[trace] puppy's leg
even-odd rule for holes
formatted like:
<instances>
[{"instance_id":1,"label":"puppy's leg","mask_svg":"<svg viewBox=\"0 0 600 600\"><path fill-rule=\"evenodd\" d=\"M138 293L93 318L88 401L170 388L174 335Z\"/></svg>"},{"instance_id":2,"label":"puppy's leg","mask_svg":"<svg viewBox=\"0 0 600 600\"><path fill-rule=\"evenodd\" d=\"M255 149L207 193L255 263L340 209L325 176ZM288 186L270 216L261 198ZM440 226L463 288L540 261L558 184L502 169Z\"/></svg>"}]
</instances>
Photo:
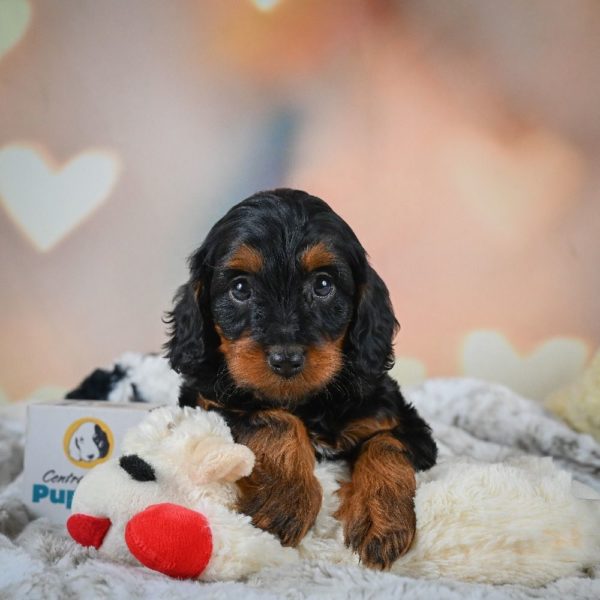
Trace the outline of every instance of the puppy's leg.
<instances>
[{"instance_id":1,"label":"puppy's leg","mask_svg":"<svg viewBox=\"0 0 600 600\"><path fill-rule=\"evenodd\" d=\"M254 414L247 423L234 425L233 430L236 441L250 447L256 455L256 463L251 475L239 481L241 496L237 507L240 511L252 517L253 524L278 536L284 546L294 546L298 544L315 521L321 505L322 490L313 472L315 463L314 452L303 423L296 417L282 410L267 410Z\"/></svg>"},{"instance_id":2,"label":"puppy's leg","mask_svg":"<svg viewBox=\"0 0 600 600\"><path fill-rule=\"evenodd\" d=\"M404 445L389 432L381 432L364 442L353 466L351 481L342 485L339 491L341 503L336 515L343 525L346 544L358 552L362 563L370 567L382 569L389 568L394 561L408 550L415 534L416 522L414 507L414 497L416 488L414 467L408 457Z\"/></svg>"}]
</instances>

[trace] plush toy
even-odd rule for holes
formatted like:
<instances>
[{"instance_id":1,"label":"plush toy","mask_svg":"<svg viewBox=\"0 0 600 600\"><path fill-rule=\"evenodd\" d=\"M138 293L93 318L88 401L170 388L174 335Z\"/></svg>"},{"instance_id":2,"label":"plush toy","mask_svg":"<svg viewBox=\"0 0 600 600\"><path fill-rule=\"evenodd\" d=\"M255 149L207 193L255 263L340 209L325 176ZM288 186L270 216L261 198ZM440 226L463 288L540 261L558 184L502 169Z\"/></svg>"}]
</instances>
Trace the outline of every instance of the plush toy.
<instances>
[{"instance_id":1,"label":"plush toy","mask_svg":"<svg viewBox=\"0 0 600 600\"><path fill-rule=\"evenodd\" d=\"M91 373L75 388L66 394L66 399L89 400L103 400L120 403L131 402L144 402L162 404L177 405L181 383L181 377L170 366L168 361L161 356L149 353L126 352L115 360L108 369L98 368Z\"/></svg>"},{"instance_id":2,"label":"plush toy","mask_svg":"<svg viewBox=\"0 0 600 600\"><path fill-rule=\"evenodd\" d=\"M341 526L333 516L337 506L336 490L349 473L343 463L323 462L315 468L324 492L322 509L312 529L297 548L283 548L275 536L253 527L249 517L234 512L237 490L235 481L251 472L255 458L249 449L234 442L224 420L215 413L189 408L166 407L151 411L144 421L125 435L121 456L95 467L79 484L73 502L73 513L66 524L71 535L80 544L97 548L100 554L121 561L139 564L177 578L197 578L208 581L239 579L268 566L282 565L303 559L320 559L335 563L359 564L356 556L344 546ZM551 460L531 457L504 464L478 463L466 460L449 460L419 475L416 499L417 533L411 549L392 566L392 572L415 577L447 577L467 581L541 585L559 577L574 575L600 561L600 504L577 498L571 492L571 476L555 468Z\"/></svg>"},{"instance_id":3,"label":"plush toy","mask_svg":"<svg viewBox=\"0 0 600 600\"><path fill-rule=\"evenodd\" d=\"M591 434L596 440L600 441L600 350L592 360L589 366L579 379L569 386L554 393L547 400L546 405L552 411L567 422L570 426L579 431Z\"/></svg>"}]
</instances>

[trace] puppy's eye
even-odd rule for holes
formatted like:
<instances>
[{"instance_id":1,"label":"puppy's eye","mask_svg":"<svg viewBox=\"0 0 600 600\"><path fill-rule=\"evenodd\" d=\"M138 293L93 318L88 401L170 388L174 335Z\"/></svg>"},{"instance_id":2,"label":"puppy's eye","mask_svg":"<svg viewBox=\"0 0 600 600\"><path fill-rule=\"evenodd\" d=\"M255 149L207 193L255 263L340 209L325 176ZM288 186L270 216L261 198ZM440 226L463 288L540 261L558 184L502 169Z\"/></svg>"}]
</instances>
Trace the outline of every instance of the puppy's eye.
<instances>
[{"instance_id":1,"label":"puppy's eye","mask_svg":"<svg viewBox=\"0 0 600 600\"><path fill-rule=\"evenodd\" d=\"M241 302L245 302L250 298L251 294L251 288L250 284L246 278L236 278L232 283L230 289L230 294L236 301Z\"/></svg>"},{"instance_id":2,"label":"puppy's eye","mask_svg":"<svg viewBox=\"0 0 600 600\"><path fill-rule=\"evenodd\" d=\"M315 294L320 297L325 297L331 294L334 288L334 285L331 277L326 274L322 273L317 275L313 285L313 290Z\"/></svg>"}]
</instances>

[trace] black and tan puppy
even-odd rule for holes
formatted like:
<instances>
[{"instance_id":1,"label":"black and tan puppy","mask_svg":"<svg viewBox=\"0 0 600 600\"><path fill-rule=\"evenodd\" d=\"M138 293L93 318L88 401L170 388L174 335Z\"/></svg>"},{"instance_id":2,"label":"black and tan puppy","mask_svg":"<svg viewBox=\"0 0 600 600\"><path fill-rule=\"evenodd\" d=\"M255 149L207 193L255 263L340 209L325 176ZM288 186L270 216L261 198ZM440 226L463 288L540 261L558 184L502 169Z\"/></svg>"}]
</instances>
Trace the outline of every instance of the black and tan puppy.
<instances>
[{"instance_id":1,"label":"black and tan puppy","mask_svg":"<svg viewBox=\"0 0 600 600\"><path fill-rule=\"evenodd\" d=\"M201 246L190 258L190 280L177 291L174 309L169 313L170 339L166 346L171 364L184 378L179 403L218 410L228 421L236 441L247 444L258 456L253 474L243 481L240 510L252 516L254 524L279 536L284 544L296 545L314 522L321 503L321 489L313 474L315 457L347 458L352 468L352 480L341 488L338 518L342 521L347 544L356 550L365 565L384 569L409 548L415 532L414 502L415 470L429 469L436 461L436 447L427 424L403 398L395 381L386 373L393 363L392 340L397 326L386 286L369 264L364 250L349 226L321 200L300 191L282 189L256 194L233 207L212 229Z\"/></svg>"}]
</instances>

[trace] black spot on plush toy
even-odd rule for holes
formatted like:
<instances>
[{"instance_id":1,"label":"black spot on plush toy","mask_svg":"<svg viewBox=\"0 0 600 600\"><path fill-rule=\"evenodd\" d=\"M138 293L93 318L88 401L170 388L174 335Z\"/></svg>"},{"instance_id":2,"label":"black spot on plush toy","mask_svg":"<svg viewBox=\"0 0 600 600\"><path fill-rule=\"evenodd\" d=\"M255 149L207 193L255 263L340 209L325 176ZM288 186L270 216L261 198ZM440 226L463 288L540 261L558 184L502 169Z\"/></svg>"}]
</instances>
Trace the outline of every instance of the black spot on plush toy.
<instances>
[{"instance_id":1,"label":"black spot on plush toy","mask_svg":"<svg viewBox=\"0 0 600 600\"><path fill-rule=\"evenodd\" d=\"M156 481L156 478L154 470L152 466L136 454L124 455L119 460L120 465L134 480L142 482L147 481Z\"/></svg>"}]
</instances>

